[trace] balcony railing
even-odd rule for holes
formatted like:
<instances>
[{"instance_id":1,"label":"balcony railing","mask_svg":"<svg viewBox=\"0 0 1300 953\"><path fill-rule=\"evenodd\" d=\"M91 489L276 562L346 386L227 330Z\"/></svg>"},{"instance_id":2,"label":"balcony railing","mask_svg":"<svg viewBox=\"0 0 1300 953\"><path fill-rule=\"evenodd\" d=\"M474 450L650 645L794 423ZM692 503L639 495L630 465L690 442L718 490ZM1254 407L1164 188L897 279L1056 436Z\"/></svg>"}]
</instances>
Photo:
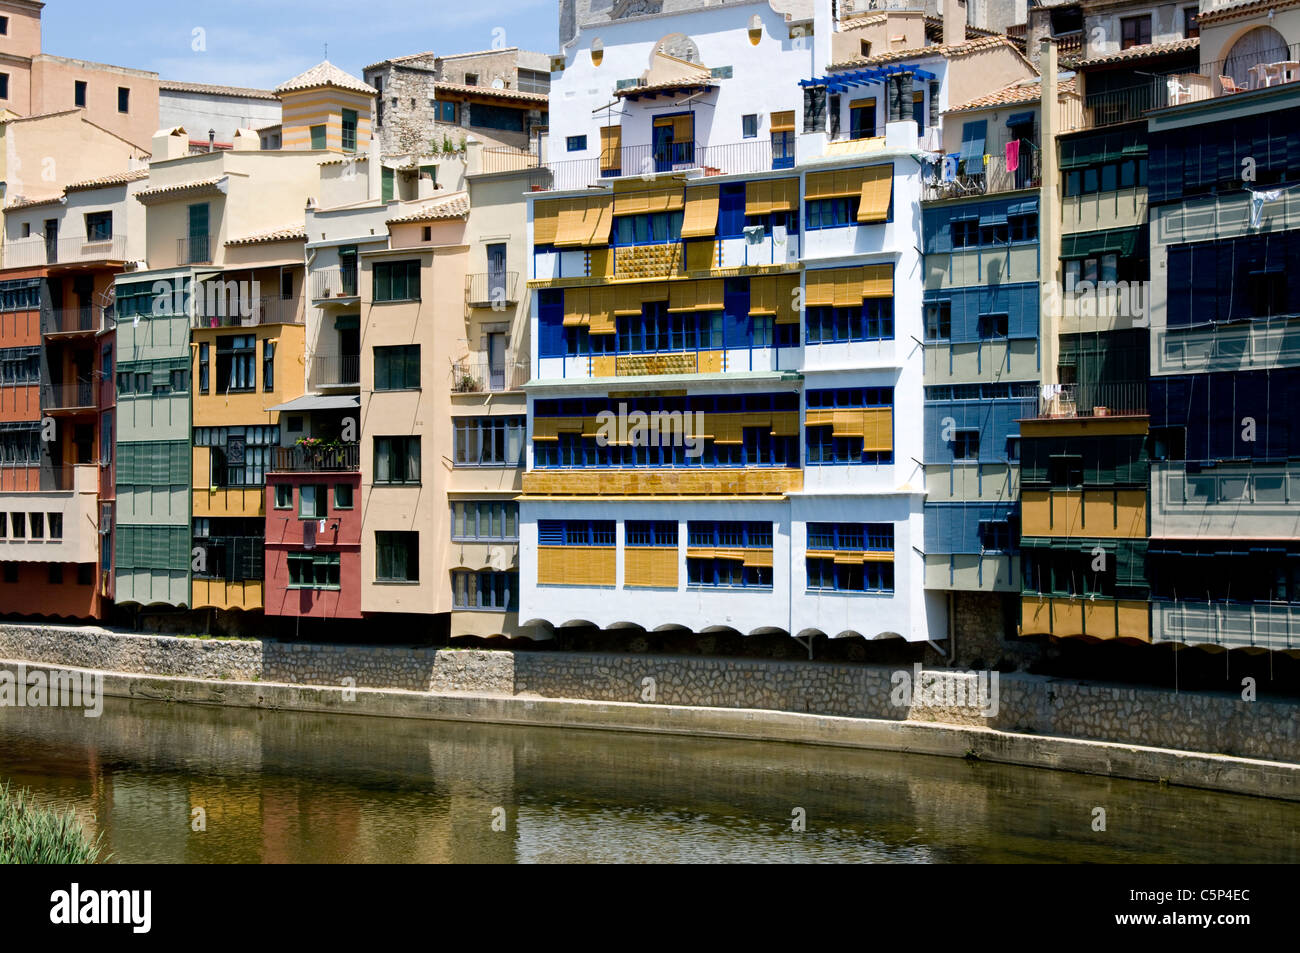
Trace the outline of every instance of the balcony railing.
<instances>
[{"instance_id":1,"label":"balcony railing","mask_svg":"<svg viewBox=\"0 0 1300 953\"><path fill-rule=\"evenodd\" d=\"M213 235L196 235L177 239L177 265L196 264L208 264L212 263Z\"/></svg>"},{"instance_id":2,"label":"balcony railing","mask_svg":"<svg viewBox=\"0 0 1300 953\"><path fill-rule=\"evenodd\" d=\"M504 146L495 146L482 149L480 173L495 173L540 168L540 156L532 149Z\"/></svg>"},{"instance_id":3,"label":"balcony railing","mask_svg":"<svg viewBox=\"0 0 1300 953\"><path fill-rule=\"evenodd\" d=\"M528 365L522 362L508 361L497 363L479 362L463 359L453 363L451 373L451 389L453 393L471 393L498 392L516 390L526 382L528 377Z\"/></svg>"},{"instance_id":4,"label":"balcony railing","mask_svg":"<svg viewBox=\"0 0 1300 953\"><path fill-rule=\"evenodd\" d=\"M487 307L512 305L518 302L518 290L519 273L513 271L470 274L466 276L466 291L467 303L473 307Z\"/></svg>"},{"instance_id":5,"label":"balcony railing","mask_svg":"<svg viewBox=\"0 0 1300 953\"><path fill-rule=\"evenodd\" d=\"M1081 30L1072 32L1059 34L1052 37L1056 44L1058 55L1063 58L1077 60L1081 56L1083 48L1083 34Z\"/></svg>"},{"instance_id":6,"label":"balcony railing","mask_svg":"<svg viewBox=\"0 0 1300 953\"><path fill-rule=\"evenodd\" d=\"M319 355L312 358L317 384L321 386L359 386L360 376L360 355Z\"/></svg>"},{"instance_id":7,"label":"balcony railing","mask_svg":"<svg viewBox=\"0 0 1300 953\"><path fill-rule=\"evenodd\" d=\"M202 313L194 315L193 326L197 328L240 327L279 324L303 324L302 301L297 297L285 299L275 295L251 299L247 301L230 300L216 306L216 313ZM207 312L206 306L200 310Z\"/></svg>"},{"instance_id":8,"label":"balcony railing","mask_svg":"<svg viewBox=\"0 0 1300 953\"><path fill-rule=\"evenodd\" d=\"M331 447L309 447L301 445L274 448L274 460L272 470L278 472L324 472L355 471L359 470L360 460L360 445L355 443Z\"/></svg>"},{"instance_id":9,"label":"balcony railing","mask_svg":"<svg viewBox=\"0 0 1300 953\"><path fill-rule=\"evenodd\" d=\"M922 202L1000 193L1040 187L1041 183L1041 153L1035 144L1022 140L1016 169L1008 171L1004 146L989 155L988 163L975 166L972 161L960 166L956 175L948 179L943 178L942 164L936 171L934 177L922 182Z\"/></svg>"},{"instance_id":10,"label":"balcony railing","mask_svg":"<svg viewBox=\"0 0 1300 953\"><path fill-rule=\"evenodd\" d=\"M553 177L552 188L556 190L582 189L613 177L651 174L699 168L707 175L740 174L794 168L794 148L792 136L790 144L774 149L771 139L758 139L737 143L710 145L699 142L672 143L664 146L644 145L622 147L612 161L595 158L553 161L548 163Z\"/></svg>"},{"instance_id":11,"label":"balcony railing","mask_svg":"<svg viewBox=\"0 0 1300 953\"><path fill-rule=\"evenodd\" d=\"M0 466L0 492L65 492L76 491L94 494L96 488L99 465L90 463L52 466Z\"/></svg>"},{"instance_id":12,"label":"balcony railing","mask_svg":"<svg viewBox=\"0 0 1300 953\"><path fill-rule=\"evenodd\" d=\"M113 326L111 315L107 314L102 307L95 305L86 305L76 308L46 308L41 311L42 333L46 335L80 333L93 333Z\"/></svg>"},{"instance_id":13,"label":"balcony railing","mask_svg":"<svg viewBox=\"0 0 1300 953\"><path fill-rule=\"evenodd\" d=\"M74 237L59 239L47 239L40 236L33 236L8 242L4 246L3 265L7 268L101 261L124 261L126 253L126 236L122 234L93 239Z\"/></svg>"},{"instance_id":14,"label":"balcony railing","mask_svg":"<svg viewBox=\"0 0 1300 953\"><path fill-rule=\"evenodd\" d=\"M1070 384L1058 385L1059 389L1050 389L1046 386L1040 389L1038 418L1063 418L1119 416L1139 416L1147 414L1147 385L1144 381L1113 384Z\"/></svg>"},{"instance_id":15,"label":"balcony railing","mask_svg":"<svg viewBox=\"0 0 1300 953\"><path fill-rule=\"evenodd\" d=\"M94 382L89 381L79 381L73 384L43 385L41 389L41 410L59 410L92 409L96 407Z\"/></svg>"},{"instance_id":16,"label":"balcony railing","mask_svg":"<svg viewBox=\"0 0 1300 953\"><path fill-rule=\"evenodd\" d=\"M336 298L349 298L358 296L358 276L356 267L330 266L322 269L312 270L310 278L310 293L313 300Z\"/></svg>"}]
</instances>

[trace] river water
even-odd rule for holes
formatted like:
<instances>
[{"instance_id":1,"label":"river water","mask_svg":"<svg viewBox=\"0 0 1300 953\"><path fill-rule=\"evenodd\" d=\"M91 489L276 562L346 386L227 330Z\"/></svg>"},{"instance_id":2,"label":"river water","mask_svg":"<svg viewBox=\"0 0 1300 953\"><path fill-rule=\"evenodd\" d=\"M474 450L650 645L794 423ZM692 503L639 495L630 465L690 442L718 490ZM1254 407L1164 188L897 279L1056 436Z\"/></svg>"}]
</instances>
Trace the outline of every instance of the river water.
<instances>
[{"instance_id":1,"label":"river water","mask_svg":"<svg viewBox=\"0 0 1300 953\"><path fill-rule=\"evenodd\" d=\"M1300 862L1300 804L959 760L801 745L206 707L109 698L99 719L71 709L0 709L0 779L31 788L40 802L73 808L119 862L1108 862ZM1098 807L1105 811L1105 830L1096 830Z\"/></svg>"}]
</instances>

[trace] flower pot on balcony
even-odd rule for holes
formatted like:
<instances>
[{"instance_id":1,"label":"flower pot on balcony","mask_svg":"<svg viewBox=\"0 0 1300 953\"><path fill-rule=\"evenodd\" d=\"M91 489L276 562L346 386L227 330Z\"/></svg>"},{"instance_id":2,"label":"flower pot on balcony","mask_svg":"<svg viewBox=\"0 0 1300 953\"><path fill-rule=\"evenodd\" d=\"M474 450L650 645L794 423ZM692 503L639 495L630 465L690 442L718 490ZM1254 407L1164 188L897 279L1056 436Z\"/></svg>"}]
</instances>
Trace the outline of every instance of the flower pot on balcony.
<instances>
[{"instance_id":1,"label":"flower pot on balcony","mask_svg":"<svg viewBox=\"0 0 1300 953\"><path fill-rule=\"evenodd\" d=\"M1095 406L1093 409L1093 415L1099 417L1109 416L1109 409L1105 406Z\"/></svg>"}]
</instances>

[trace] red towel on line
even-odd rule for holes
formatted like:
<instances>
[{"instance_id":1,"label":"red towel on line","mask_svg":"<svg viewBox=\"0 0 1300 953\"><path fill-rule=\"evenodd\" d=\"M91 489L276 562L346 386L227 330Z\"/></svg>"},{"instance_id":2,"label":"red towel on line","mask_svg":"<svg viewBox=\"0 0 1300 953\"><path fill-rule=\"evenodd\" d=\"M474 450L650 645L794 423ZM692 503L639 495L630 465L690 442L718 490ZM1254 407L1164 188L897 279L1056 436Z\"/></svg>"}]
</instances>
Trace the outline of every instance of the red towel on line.
<instances>
[{"instance_id":1,"label":"red towel on line","mask_svg":"<svg viewBox=\"0 0 1300 953\"><path fill-rule=\"evenodd\" d=\"M1018 168L1019 161L1020 141L1018 139L1008 141L1005 148L1006 168L1007 172L1015 172Z\"/></svg>"}]
</instances>

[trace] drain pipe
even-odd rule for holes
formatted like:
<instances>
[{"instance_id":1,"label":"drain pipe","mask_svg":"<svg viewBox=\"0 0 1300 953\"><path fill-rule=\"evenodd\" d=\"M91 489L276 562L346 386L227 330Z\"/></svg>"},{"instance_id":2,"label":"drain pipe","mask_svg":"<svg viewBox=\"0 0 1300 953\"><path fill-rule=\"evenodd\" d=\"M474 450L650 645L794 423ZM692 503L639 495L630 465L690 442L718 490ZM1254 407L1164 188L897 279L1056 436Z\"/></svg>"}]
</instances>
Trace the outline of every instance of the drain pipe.
<instances>
[{"instance_id":1,"label":"drain pipe","mask_svg":"<svg viewBox=\"0 0 1300 953\"><path fill-rule=\"evenodd\" d=\"M955 593L949 589L947 594L948 612L948 635L950 659L950 664L955 663L956 655L955 630L955 620L954 615Z\"/></svg>"}]
</instances>

